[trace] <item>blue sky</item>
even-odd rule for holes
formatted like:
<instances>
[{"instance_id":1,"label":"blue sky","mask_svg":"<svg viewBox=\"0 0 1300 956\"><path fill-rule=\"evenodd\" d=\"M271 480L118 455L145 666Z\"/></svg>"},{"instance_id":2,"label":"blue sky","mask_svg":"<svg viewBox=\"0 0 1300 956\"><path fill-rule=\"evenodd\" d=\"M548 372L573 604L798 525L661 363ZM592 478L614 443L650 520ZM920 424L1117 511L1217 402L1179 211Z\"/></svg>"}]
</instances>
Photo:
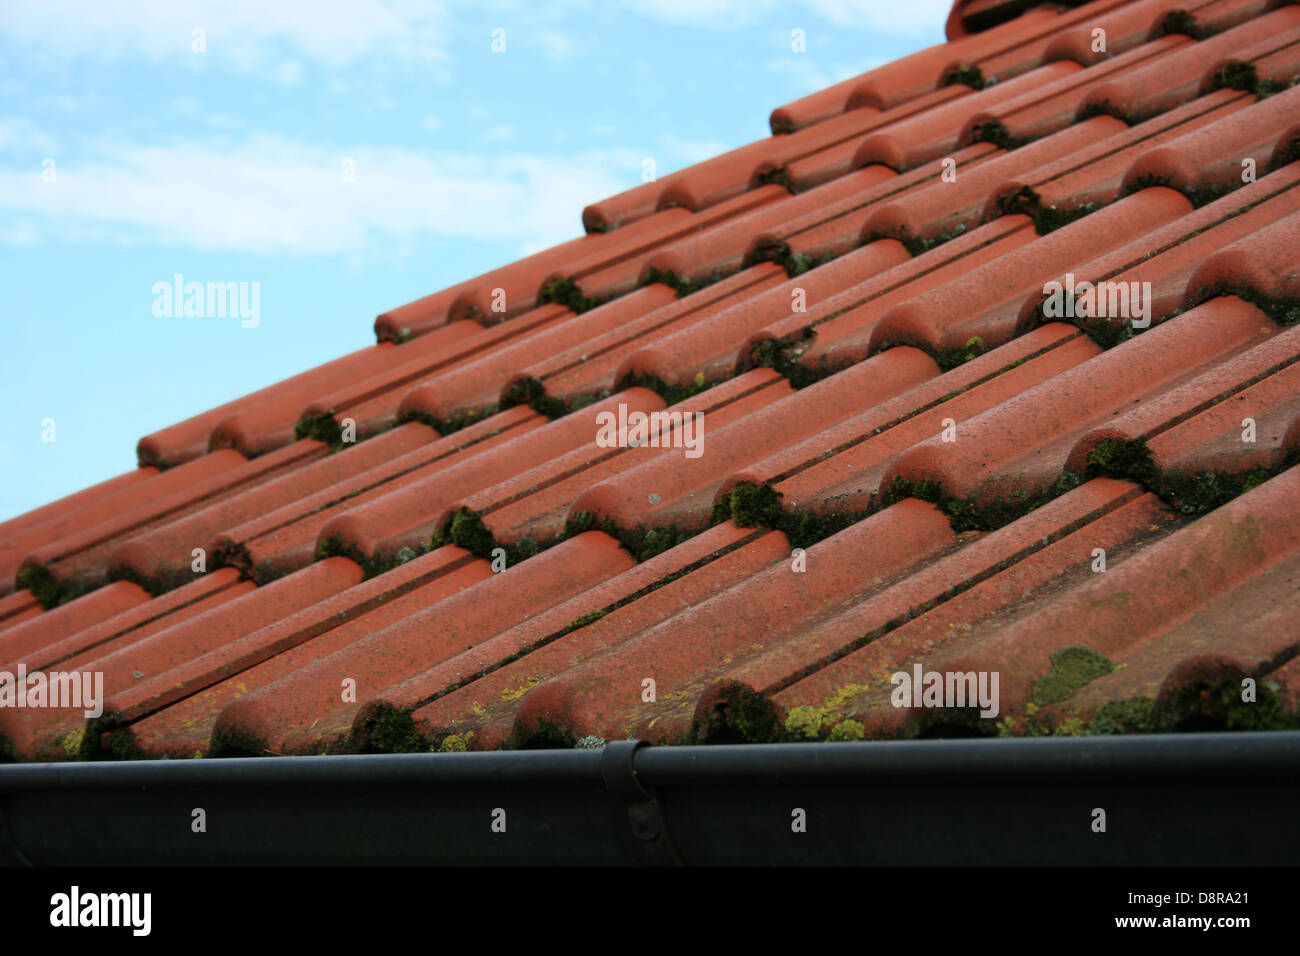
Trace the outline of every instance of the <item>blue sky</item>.
<instances>
[{"instance_id":1,"label":"blue sky","mask_svg":"<svg viewBox=\"0 0 1300 956\"><path fill-rule=\"evenodd\" d=\"M640 183L643 159L654 158L659 176L768 134L767 117L775 106L939 41L951 0L640 0L442 3L272 0L68 2L0 4L0 286L4 291L1 402L11 423L0 436L0 521L135 467L135 444L140 436L368 344L375 314L579 234L581 207ZM258 283L260 322L250 329L237 317L155 316L153 287L179 273L188 281ZM806 31L806 52L791 50L794 29ZM504 52L492 52L493 30L504 30ZM42 441L47 419L54 421L54 442Z\"/></svg>"}]
</instances>

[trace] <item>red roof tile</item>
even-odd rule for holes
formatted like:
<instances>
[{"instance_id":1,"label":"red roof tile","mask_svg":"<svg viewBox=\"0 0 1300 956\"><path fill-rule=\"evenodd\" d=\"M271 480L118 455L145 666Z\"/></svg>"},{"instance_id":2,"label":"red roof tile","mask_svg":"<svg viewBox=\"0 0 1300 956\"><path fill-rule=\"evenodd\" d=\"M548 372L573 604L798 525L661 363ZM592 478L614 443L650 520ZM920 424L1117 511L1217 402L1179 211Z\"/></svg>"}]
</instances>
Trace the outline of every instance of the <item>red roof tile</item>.
<instances>
[{"instance_id":1,"label":"red roof tile","mask_svg":"<svg viewBox=\"0 0 1300 956\"><path fill-rule=\"evenodd\" d=\"M86 669L104 676L104 714L87 717L81 708L0 708L0 743L19 759L495 748L636 735L661 742L1297 726L1300 530L1300 262L1300 11L1265 0L1096 0L1062 9L1015 0L962 0L946 25L951 40L774 110L772 136L586 207L586 235L378 316L376 344L140 440L140 469L0 525L0 671ZM893 706L895 671L997 672L999 715ZM647 416L637 440L598 441L608 418L626 423ZM1242 678L1259 682L1260 704L1237 703Z\"/></svg>"}]
</instances>

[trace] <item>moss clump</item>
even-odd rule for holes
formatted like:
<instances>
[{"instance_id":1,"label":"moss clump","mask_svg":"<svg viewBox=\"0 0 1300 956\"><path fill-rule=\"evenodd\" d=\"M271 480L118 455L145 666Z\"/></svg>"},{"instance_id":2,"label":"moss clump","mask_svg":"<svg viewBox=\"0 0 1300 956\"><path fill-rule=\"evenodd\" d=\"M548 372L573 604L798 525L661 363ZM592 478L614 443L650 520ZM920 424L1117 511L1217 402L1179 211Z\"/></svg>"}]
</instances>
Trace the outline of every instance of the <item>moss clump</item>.
<instances>
[{"instance_id":1,"label":"moss clump","mask_svg":"<svg viewBox=\"0 0 1300 956\"><path fill-rule=\"evenodd\" d=\"M540 380L530 376L514 381L507 390L501 402L502 408L525 405L553 420L566 414L567 410L562 399L549 396Z\"/></svg>"},{"instance_id":2,"label":"moss clump","mask_svg":"<svg viewBox=\"0 0 1300 956\"><path fill-rule=\"evenodd\" d=\"M299 420L295 426L294 436L295 440L308 439L318 440L328 445L331 451L337 451L343 447L343 431L338 421L331 415L321 415Z\"/></svg>"},{"instance_id":3,"label":"moss clump","mask_svg":"<svg viewBox=\"0 0 1300 956\"><path fill-rule=\"evenodd\" d=\"M1072 646L1062 649L1051 656L1053 667L1049 674L1035 682L1031 691L1031 700L1040 707L1066 700L1085 684L1110 673L1116 669L1115 663L1099 652L1082 646Z\"/></svg>"},{"instance_id":4,"label":"moss clump","mask_svg":"<svg viewBox=\"0 0 1300 956\"><path fill-rule=\"evenodd\" d=\"M1079 486L1082 480L1078 474L1066 470L1049 488L1035 492L1028 489L1020 489L1000 498L982 502L974 496L963 499L948 496L936 481L913 482L900 477L895 479L882 501L886 506L909 496L931 502L946 514L954 531L959 534L971 531L993 531L1020 518L1051 500Z\"/></svg>"},{"instance_id":5,"label":"moss clump","mask_svg":"<svg viewBox=\"0 0 1300 956\"><path fill-rule=\"evenodd\" d=\"M966 224L959 224L953 228L928 237L918 237L899 231L883 231L870 233L862 244L866 245L882 239L892 239L902 243L912 257L916 257L932 250L965 234L967 230Z\"/></svg>"},{"instance_id":6,"label":"moss clump","mask_svg":"<svg viewBox=\"0 0 1300 956\"><path fill-rule=\"evenodd\" d=\"M1300 325L1300 299L1268 296L1250 287L1226 283L1218 283L1199 290L1189 302L1189 307L1201 304L1211 299L1227 295L1236 296L1258 308L1276 322L1284 326ZM1299 152L1296 158L1300 158Z\"/></svg>"},{"instance_id":7,"label":"moss clump","mask_svg":"<svg viewBox=\"0 0 1300 956\"><path fill-rule=\"evenodd\" d=\"M690 385L683 385L676 383L668 383L656 376L631 373L624 376L617 384L615 390L620 391L636 387L647 388L663 398L667 405L674 405L693 397L710 388L714 383L707 383L702 372L697 375Z\"/></svg>"},{"instance_id":8,"label":"moss clump","mask_svg":"<svg viewBox=\"0 0 1300 956\"><path fill-rule=\"evenodd\" d=\"M450 522L448 536L451 542L482 558L490 558L495 545L494 537L483 522L481 516L463 505L453 516Z\"/></svg>"},{"instance_id":9,"label":"moss clump","mask_svg":"<svg viewBox=\"0 0 1300 956\"><path fill-rule=\"evenodd\" d=\"M75 597L64 585L54 579L45 565L32 565L22 569L17 575L16 582L18 589L28 589L43 609L49 610L67 602Z\"/></svg>"},{"instance_id":10,"label":"moss clump","mask_svg":"<svg viewBox=\"0 0 1300 956\"><path fill-rule=\"evenodd\" d=\"M780 502L782 495L769 483L759 486L745 481L733 487L729 495L720 500L715 507L725 512L725 518L729 518L738 528L779 526L783 514Z\"/></svg>"},{"instance_id":11,"label":"moss clump","mask_svg":"<svg viewBox=\"0 0 1300 956\"><path fill-rule=\"evenodd\" d=\"M857 720L847 719L839 722L833 727L826 740L834 742L845 741L860 741L865 739L865 729L863 724Z\"/></svg>"},{"instance_id":12,"label":"moss clump","mask_svg":"<svg viewBox=\"0 0 1300 956\"><path fill-rule=\"evenodd\" d=\"M1178 184L1163 176L1152 174L1145 174L1137 177L1125 187L1123 195L1128 196L1148 188L1161 187L1173 189L1181 193L1197 208L1207 205L1223 197L1244 183L1227 184L1215 183L1200 186L1189 184Z\"/></svg>"},{"instance_id":13,"label":"moss clump","mask_svg":"<svg viewBox=\"0 0 1300 956\"><path fill-rule=\"evenodd\" d=\"M785 731L787 736L796 741L821 740L824 715L819 708L805 705L800 705L790 710L785 721Z\"/></svg>"},{"instance_id":14,"label":"moss clump","mask_svg":"<svg viewBox=\"0 0 1300 956\"><path fill-rule=\"evenodd\" d=\"M949 371L984 354L986 350L985 345L981 337L976 336L968 339L964 346L960 348L941 351L935 356L936 362L942 371Z\"/></svg>"},{"instance_id":15,"label":"moss clump","mask_svg":"<svg viewBox=\"0 0 1300 956\"><path fill-rule=\"evenodd\" d=\"M1213 84L1215 89L1227 88L1247 92L1253 92L1258 85L1259 80L1255 66L1249 62L1235 61L1230 61L1218 70L1214 77Z\"/></svg>"},{"instance_id":16,"label":"moss clump","mask_svg":"<svg viewBox=\"0 0 1300 956\"><path fill-rule=\"evenodd\" d=\"M1130 122L1123 110L1108 100L1104 101L1087 103L1079 112L1079 123L1098 116L1111 116L1126 122Z\"/></svg>"},{"instance_id":17,"label":"moss clump","mask_svg":"<svg viewBox=\"0 0 1300 956\"><path fill-rule=\"evenodd\" d=\"M576 281L571 278L564 278L550 283L543 289L537 304L556 304L568 307L576 313L582 313L600 306L610 301L610 297L589 297L584 295Z\"/></svg>"},{"instance_id":18,"label":"moss clump","mask_svg":"<svg viewBox=\"0 0 1300 956\"><path fill-rule=\"evenodd\" d=\"M1045 235L1085 217L1101 208L1101 204L1096 202L1091 202L1082 204L1062 206L1040 206L1033 212L1033 221L1036 232L1040 235Z\"/></svg>"},{"instance_id":19,"label":"moss clump","mask_svg":"<svg viewBox=\"0 0 1300 956\"><path fill-rule=\"evenodd\" d=\"M714 704L707 716L694 720L688 736L689 742L704 744L752 743L780 742L785 739L784 720L779 708L766 696L738 683L731 683L719 691Z\"/></svg>"},{"instance_id":20,"label":"moss clump","mask_svg":"<svg viewBox=\"0 0 1300 956\"><path fill-rule=\"evenodd\" d=\"M1107 438L1098 443L1088 454L1086 460L1085 481L1100 476L1149 484L1158 476L1145 436L1130 440Z\"/></svg>"},{"instance_id":21,"label":"moss clump","mask_svg":"<svg viewBox=\"0 0 1300 956\"><path fill-rule=\"evenodd\" d=\"M1089 726L1090 733L1096 735L1108 735L1132 733L1149 733L1155 730L1156 703L1153 699L1145 697L1107 702L1095 712Z\"/></svg>"},{"instance_id":22,"label":"moss clump","mask_svg":"<svg viewBox=\"0 0 1300 956\"><path fill-rule=\"evenodd\" d=\"M942 76L940 83L941 87L962 84L976 90L983 90L986 84L982 71L977 64L961 64L951 69Z\"/></svg>"},{"instance_id":23,"label":"moss clump","mask_svg":"<svg viewBox=\"0 0 1300 956\"><path fill-rule=\"evenodd\" d=\"M468 752L470 743L475 735L474 731L466 731L459 734L450 734L435 746L431 746L430 750L441 753Z\"/></svg>"},{"instance_id":24,"label":"moss clump","mask_svg":"<svg viewBox=\"0 0 1300 956\"><path fill-rule=\"evenodd\" d=\"M85 728L79 728L70 732L60 739L59 743L67 756L75 759L80 757L86 733Z\"/></svg>"},{"instance_id":25,"label":"moss clump","mask_svg":"<svg viewBox=\"0 0 1300 956\"><path fill-rule=\"evenodd\" d=\"M1097 318L1084 321L1076 321L1076 325L1101 349L1108 350L1133 338L1134 332L1131 319L1125 319L1119 322L1114 322L1104 318Z\"/></svg>"},{"instance_id":26,"label":"moss clump","mask_svg":"<svg viewBox=\"0 0 1300 956\"><path fill-rule=\"evenodd\" d=\"M1300 715L1287 713L1274 684L1259 679L1256 683L1256 700L1250 703L1243 700L1242 675L1238 674L1212 683L1200 682L1185 686L1157 706L1157 720L1172 730L1188 732L1207 731L1250 731L1291 730L1300 728Z\"/></svg>"},{"instance_id":27,"label":"moss clump","mask_svg":"<svg viewBox=\"0 0 1300 956\"><path fill-rule=\"evenodd\" d=\"M1194 473L1166 472L1152 488L1156 493L1180 513L1187 515L1200 515L1215 509L1268 480L1276 472L1272 469L1255 469L1246 473L1232 474L1223 472L1203 471Z\"/></svg>"},{"instance_id":28,"label":"moss clump","mask_svg":"<svg viewBox=\"0 0 1300 956\"><path fill-rule=\"evenodd\" d=\"M447 544L454 544L485 560L494 560L499 556L493 553L499 550L504 552L507 567L513 566L535 556L543 548L532 536L523 536L513 543L498 542L477 513L462 506L443 527L435 531L422 554ZM388 570L403 563L403 552L399 552L396 560L389 562L382 570ZM407 560L418 555L409 549L402 550L411 553Z\"/></svg>"},{"instance_id":29,"label":"moss clump","mask_svg":"<svg viewBox=\"0 0 1300 956\"><path fill-rule=\"evenodd\" d=\"M810 270L827 264L836 257L828 251L816 256L804 253L795 253L786 255L784 261L780 263L785 269L789 278L794 278Z\"/></svg>"},{"instance_id":30,"label":"moss clump","mask_svg":"<svg viewBox=\"0 0 1300 956\"><path fill-rule=\"evenodd\" d=\"M578 738L569 730L545 718L539 718L530 726L519 730L504 744L502 749L532 750L545 749L575 749Z\"/></svg>"},{"instance_id":31,"label":"moss clump","mask_svg":"<svg viewBox=\"0 0 1300 956\"><path fill-rule=\"evenodd\" d=\"M998 147L1009 151L1017 149L1032 141L1032 137L1015 137L1001 121L991 120L978 125L973 132L972 142L988 142Z\"/></svg>"},{"instance_id":32,"label":"moss clump","mask_svg":"<svg viewBox=\"0 0 1300 956\"><path fill-rule=\"evenodd\" d=\"M608 611L599 609L586 612L577 617L569 626L569 630L576 630L594 622L602 618Z\"/></svg>"},{"instance_id":33,"label":"moss clump","mask_svg":"<svg viewBox=\"0 0 1300 956\"><path fill-rule=\"evenodd\" d=\"M783 166L774 166L759 174L754 184L754 188L766 185L778 185L790 192L795 193L795 187L787 169Z\"/></svg>"},{"instance_id":34,"label":"moss clump","mask_svg":"<svg viewBox=\"0 0 1300 956\"><path fill-rule=\"evenodd\" d=\"M357 749L364 753L411 753L426 752L430 749L429 742L417 729L413 717L413 708L396 708L388 704L379 704L373 713L366 718L360 745Z\"/></svg>"},{"instance_id":35,"label":"moss clump","mask_svg":"<svg viewBox=\"0 0 1300 956\"><path fill-rule=\"evenodd\" d=\"M1206 33L1198 24L1194 15L1184 10L1179 9L1169 12L1161 22L1156 32L1156 36L1177 35L1184 35L1197 40L1203 39Z\"/></svg>"},{"instance_id":36,"label":"moss clump","mask_svg":"<svg viewBox=\"0 0 1300 956\"><path fill-rule=\"evenodd\" d=\"M797 358L815 339L817 333L810 327L804 327L797 336L785 339L762 339L752 347L749 357L749 367L770 368L785 377L793 388L801 389L820 380L830 373L829 369L816 371L798 363Z\"/></svg>"},{"instance_id":37,"label":"moss clump","mask_svg":"<svg viewBox=\"0 0 1300 956\"><path fill-rule=\"evenodd\" d=\"M593 530L599 530L618 540L621 546L636 558L639 562L643 562L693 537L696 532L672 526L646 529L643 525L632 529L619 528L609 517L598 517L589 512L578 512L567 518L563 536L567 538Z\"/></svg>"},{"instance_id":38,"label":"moss clump","mask_svg":"<svg viewBox=\"0 0 1300 956\"><path fill-rule=\"evenodd\" d=\"M672 527L666 528L653 528L642 533L639 528L632 533L633 551L638 561L643 562L669 550L693 536L693 532L688 532Z\"/></svg>"}]
</instances>

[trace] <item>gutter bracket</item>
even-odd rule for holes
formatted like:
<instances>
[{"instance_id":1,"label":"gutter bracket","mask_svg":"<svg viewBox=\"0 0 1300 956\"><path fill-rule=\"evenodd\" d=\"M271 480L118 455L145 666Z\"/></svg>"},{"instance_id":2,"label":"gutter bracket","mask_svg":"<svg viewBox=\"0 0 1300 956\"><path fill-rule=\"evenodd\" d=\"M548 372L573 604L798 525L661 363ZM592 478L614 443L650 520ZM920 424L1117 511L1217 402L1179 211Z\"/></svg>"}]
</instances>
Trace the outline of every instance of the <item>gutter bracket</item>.
<instances>
[{"instance_id":1,"label":"gutter bracket","mask_svg":"<svg viewBox=\"0 0 1300 956\"><path fill-rule=\"evenodd\" d=\"M641 783L635 768L635 754L641 747L650 746L647 741L633 739L607 743L603 749L600 765L601 776L606 788L623 802L632 839L624 842L642 862L653 865L684 865L671 839L662 807L656 794Z\"/></svg>"}]
</instances>

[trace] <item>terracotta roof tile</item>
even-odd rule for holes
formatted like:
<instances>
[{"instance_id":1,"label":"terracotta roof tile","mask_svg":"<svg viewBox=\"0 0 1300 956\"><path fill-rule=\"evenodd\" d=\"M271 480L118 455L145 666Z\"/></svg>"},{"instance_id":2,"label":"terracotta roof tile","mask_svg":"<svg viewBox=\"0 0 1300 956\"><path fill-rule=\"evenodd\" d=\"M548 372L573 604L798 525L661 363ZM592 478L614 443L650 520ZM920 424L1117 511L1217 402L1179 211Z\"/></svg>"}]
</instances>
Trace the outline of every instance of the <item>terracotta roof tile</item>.
<instances>
[{"instance_id":1,"label":"terracotta roof tile","mask_svg":"<svg viewBox=\"0 0 1300 956\"><path fill-rule=\"evenodd\" d=\"M1062 9L1012 0L956 2L944 43L775 110L771 136L586 207L586 235L387 312L374 321L379 343L141 439L139 469L0 525L0 670L84 669L104 674L105 711L0 708L0 744L21 759L398 751L571 744L584 735L678 742L1296 726L1300 475L1300 100L1300 10L1265 0L1099 0ZM999 715L893 706L893 673L915 668L1000 674ZM1258 680L1261 707L1231 704L1243 677ZM601 435L643 414L645 431Z\"/></svg>"}]
</instances>

